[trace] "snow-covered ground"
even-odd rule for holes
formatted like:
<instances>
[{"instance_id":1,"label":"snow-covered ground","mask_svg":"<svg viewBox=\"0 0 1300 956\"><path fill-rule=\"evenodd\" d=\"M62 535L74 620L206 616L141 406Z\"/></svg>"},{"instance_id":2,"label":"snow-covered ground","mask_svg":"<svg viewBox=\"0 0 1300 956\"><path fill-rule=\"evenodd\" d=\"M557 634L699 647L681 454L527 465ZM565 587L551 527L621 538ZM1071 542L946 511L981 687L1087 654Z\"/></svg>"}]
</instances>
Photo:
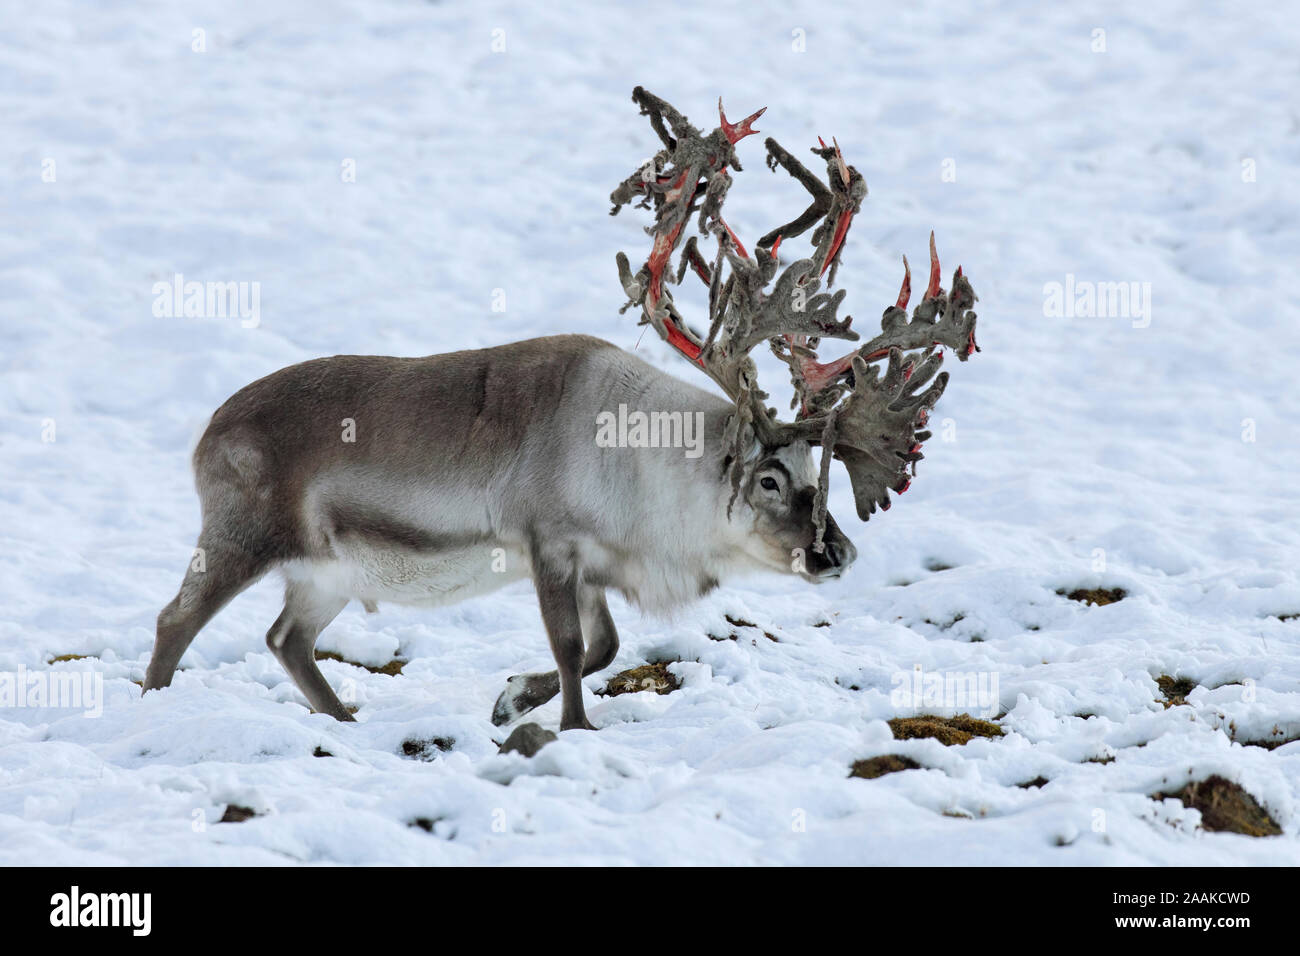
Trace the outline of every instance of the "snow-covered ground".
<instances>
[{"instance_id":1,"label":"snow-covered ground","mask_svg":"<svg viewBox=\"0 0 1300 956\"><path fill-rule=\"evenodd\" d=\"M1300 538L1294 479L1300 459L1300 321L1293 270L1300 252L1300 113L1295 104L1300 23L1277 5L1240 5L1219 19L1164 1L1086 11L1024 0L961 6L767 3L619 5L368 2L4 3L0 20L0 671L103 675L103 714L0 706L0 863L515 863L1276 864L1300 862L1300 741L1271 750L1241 742L1300 735L1300 618ZM628 94L640 82L710 128L719 94L735 117L768 105L759 127L796 152L833 134L872 190L850 237L840 278L862 327L896 296L903 252L916 264L934 227L946 274L960 261L980 296L979 355L953 372L918 479L890 513L856 523L845 474L834 472L832 507L862 553L848 577L820 588L776 577L733 583L669 622L612 604L624 644L610 672L669 657L685 685L676 693L586 699L597 733L567 732L531 760L502 754L488 713L507 675L551 666L534 597L527 584L441 611L346 609L319 645L365 664L410 660L396 678L328 661L326 677L356 690L358 724L312 714L262 641L281 604L274 578L243 594L199 635L171 689L140 698L156 613L174 594L199 530L188 453L210 412L241 385L293 361L342 352L420 355L568 330L600 335L688 378L691 371L624 315L613 253L645 256L645 212L608 217L608 192L657 146ZM894 691L915 669L996 680L996 701L922 710L997 715L1008 735L955 747L892 737L886 719L914 712ZM1280 838L1198 831L1196 812L1149 796L1213 774L1241 783L1284 828ZM745 140L727 219L748 242L804 206L798 185L763 169L761 137ZM258 320L156 316L154 283L186 280L259 283ZM1150 291L1128 315L1051 315L1050 284L1123 283ZM846 776L854 759L904 753L925 767L868 781ZM1124 601L1087 607L1057 590L1123 587ZM1163 707L1157 676L1194 680L1186 706ZM436 738L451 748L408 757L403 742ZM247 823L217 823L227 803L258 811ZM534 715L555 730L558 700Z\"/></svg>"}]
</instances>

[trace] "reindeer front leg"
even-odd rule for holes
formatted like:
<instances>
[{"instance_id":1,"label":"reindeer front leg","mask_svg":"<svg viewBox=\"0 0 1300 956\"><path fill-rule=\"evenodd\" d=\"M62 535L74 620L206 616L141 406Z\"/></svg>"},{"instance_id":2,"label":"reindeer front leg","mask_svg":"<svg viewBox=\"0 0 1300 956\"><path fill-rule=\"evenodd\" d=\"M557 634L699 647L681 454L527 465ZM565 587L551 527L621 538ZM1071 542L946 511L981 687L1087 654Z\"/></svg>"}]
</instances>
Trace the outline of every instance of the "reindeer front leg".
<instances>
[{"instance_id":1,"label":"reindeer front leg","mask_svg":"<svg viewBox=\"0 0 1300 956\"><path fill-rule=\"evenodd\" d=\"M607 605L603 588L588 584L580 584L577 589L578 608L585 648L582 676L586 677L605 669L613 662L619 647L619 637ZM541 673L528 673L511 676L495 704L492 715L492 723L500 727L511 723L532 710L548 702L560 692L560 675L558 670Z\"/></svg>"},{"instance_id":2,"label":"reindeer front leg","mask_svg":"<svg viewBox=\"0 0 1300 956\"><path fill-rule=\"evenodd\" d=\"M578 599L578 576L575 569L550 562L534 548L533 562L534 580L543 621L556 662L562 703L561 730L578 728L592 730L597 729L587 720L581 694L585 650Z\"/></svg>"}]
</instances>

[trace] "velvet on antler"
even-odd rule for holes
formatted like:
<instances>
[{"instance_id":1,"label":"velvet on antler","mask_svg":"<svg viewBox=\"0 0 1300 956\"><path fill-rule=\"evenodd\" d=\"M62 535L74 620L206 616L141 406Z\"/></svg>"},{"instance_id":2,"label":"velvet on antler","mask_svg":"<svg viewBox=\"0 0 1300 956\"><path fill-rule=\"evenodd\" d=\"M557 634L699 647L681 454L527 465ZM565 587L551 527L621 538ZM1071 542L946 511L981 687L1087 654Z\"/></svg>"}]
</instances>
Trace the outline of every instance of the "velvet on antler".
<instances>
[{"instance_id":1,"label":"velvet on antler","mask_svg":"<svg viewBox=\"0 0 1300 956\"><path fill-rule=\"evenodd\" d=\"M889 490L900 495L908 486L929 433L922 429L948 382L948 372L939 372L943 346L952 349L963 362L976 351L973 288L958 267L949 293L942 289L933 232L930 237L930 273L925 294L908 319L911 271L904 256L904 278L897 302L883 310L880 333L842 357L822 364L816 351L823 337L859 342L851 317L837 318L846 291L821 291L834 283L851 224L868 192L864 178L845 160L835 139L810 150L827 164L824 182L769 136L765 141L769 169L782 168L807 189L813 201L797 218L768 232L757 243L752 256L722 217L722 207L733 180L728 170L742 171L735 149L765 110L761 109L738 123L729 123L719 100L719 125L706 136L669 104L639 86L632 93L664 147L612 191L613 214L632 201L655 211L650 254L635 275L625 254L617 254L618 275L629 300L623 308L640 307L643 322L717 383L737 405L726 437L733 445L732 500L741 480L747 431L769 448L803 440L824 447L816 518L820 550L831 456L843 461L849 473L860 519L890 507ZM780 422L759 386L751 351L764 340L790 368L794 392L795 421ZM682 317L667 284L680 284L689 268L708 288L708 333L698 334ZM779 270L778 247L811 229L812 253ZM694 236L682 241L686 223L698 212L698 231L717 240L717 254L708 262ZM683 249L675 276L669 265L680 245ZM871 363L888 360L883 378Z\"/></svg>"}]
</instances>

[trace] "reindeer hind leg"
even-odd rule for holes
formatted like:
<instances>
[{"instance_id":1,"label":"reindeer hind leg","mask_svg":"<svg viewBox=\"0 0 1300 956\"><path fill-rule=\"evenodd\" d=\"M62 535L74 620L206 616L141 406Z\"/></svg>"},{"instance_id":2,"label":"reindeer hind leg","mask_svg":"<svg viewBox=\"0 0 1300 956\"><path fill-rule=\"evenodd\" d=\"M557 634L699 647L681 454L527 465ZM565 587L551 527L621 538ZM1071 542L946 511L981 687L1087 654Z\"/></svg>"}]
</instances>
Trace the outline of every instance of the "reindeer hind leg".
<instances>
[{"instance_id":1,"label":"reindeer hind leg","mask_svg":"<svg viewBox=\"0 0 1300 956\"><path fill-rule=\"evenodd\" d=\"M287 583L284 609L268 632L266 638L268 646L316 712L328 714L341 721L354 720L320 671L314 656L315 643L319 635L347 604L347 599L323 592L307 581L291 580Z\"/></svg>"},{"instance_id":2,"label":"reindeer hind leg","mask_svg":"<svg viewBox=\"0 0 1300 956\"><path fill-rule=\"evenodd\" d=\"M158 615L155 642L143 685L145 691L169 686L182 656L197 634L222 607L257 580L266 569L266 564L204 531L200 536L197 548L177 595Z\"/></svg>"}]
</instances>

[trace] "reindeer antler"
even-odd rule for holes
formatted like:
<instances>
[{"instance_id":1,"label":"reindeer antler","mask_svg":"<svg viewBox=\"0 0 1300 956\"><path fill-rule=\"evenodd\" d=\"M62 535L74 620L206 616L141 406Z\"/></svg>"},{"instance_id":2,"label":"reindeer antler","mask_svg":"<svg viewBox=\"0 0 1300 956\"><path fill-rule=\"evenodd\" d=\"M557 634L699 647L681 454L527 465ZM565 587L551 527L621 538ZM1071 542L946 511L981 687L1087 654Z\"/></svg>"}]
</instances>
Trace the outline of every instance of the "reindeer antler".
<instances>
[{"instance_id":1,"label":"reindeer antler","mask_svg":"<svg viewBox=\"0 0 1300 956\"><path fill-rule=\"evenodd\" d=\"M859 341L850 317L836 318L846 292L820 292L823 275L833 284L851 223L868 191L860 172L845 162L837 142L811 149L828 164L825 183L770 137L765 142L769 169L783 168L809 191L813 201L800 216L759 239L752 258L720 214L731 180L727 167L741 172L734 145L748 134L763 108L735 125L728 122L719 100L719 126L706 136L665 101L638 86L632 93L665 147L611 193L612 215L635 198L656 210L651 254L635 276L624 253L617 256L620 279L630 299L623 309L641 306L643 324L651 324L662 338L719 384L738 407L727 436L733 447L733 500L742 477L744 429L747 425L765 445L782 445L801 439L825 447L818 498L818 549L821 545L830 456L841 458L849 472L860 519L891 505L887 491L905 491L928 432L920 431L947 384L947 372L936 375L943 356L934 346L951 347L963 362L975 351L974 291L958 267L949 294L942 289L933 233L930 238L931 270L925 295L907 319L911 271L904 256L905 277L897 302L883 311L880 334L836 361L819 363L815 349L823 337ZM688 267L709 287L708 332L703 337L685 323L664 283L673 279L668 262L681 241L685 223L699 209L699 232L714 235L719 247L711 265L700 252L694 236L686 241L675 281L680 284ZM750 351L765 339L790 368L798 411L795 422L779 423L758 386ZM799 236L812 227L813 256L793 262L777 276L777 250L783 240ZM882 380L870 363L887 358L890 362ZM904 358L905 351L926 350L923 356Z\"/></svg>"}]
</instances>

